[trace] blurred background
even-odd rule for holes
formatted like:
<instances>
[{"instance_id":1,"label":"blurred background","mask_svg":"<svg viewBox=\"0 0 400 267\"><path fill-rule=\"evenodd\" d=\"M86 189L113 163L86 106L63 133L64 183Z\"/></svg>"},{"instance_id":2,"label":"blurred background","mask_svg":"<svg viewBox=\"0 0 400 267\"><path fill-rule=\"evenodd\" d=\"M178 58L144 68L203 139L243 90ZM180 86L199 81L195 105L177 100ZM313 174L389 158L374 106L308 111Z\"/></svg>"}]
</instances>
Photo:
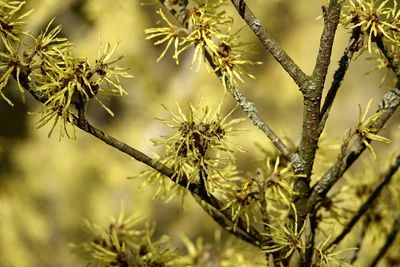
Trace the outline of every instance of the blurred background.
<instances>
[{"instance_id":1,"label":"blurred background","mask_svg":"<svg viewBox=\"0 0 400 267\"><path fill-rule=\"evenodd\" d=\"M157 233L171 234L174 239L180 231L192 239L200 235L210 240L217 225L188 197L182 208L179 199L167 203L153 199L155 188L140 189L141 179L126 179L138 174L146 167L83 132L77 131L77 140L64 139L59 142L57 132L48 139L48 128L36 129L38 105L29 96L24 104L19 95L9 88L7 93L16 105L11 108L4 100L0 102L0 267L17 267L84 266L84 262L70 251L67 243L76 243L86 238L81 228L84 218L106 227L111 216L118 214L122 202L127 213L135 213L158 224ZM90 118L93 124L119 139L150 155L162 152L148 140L164 133L167 129L154 119L169 117L162 104L174 108L174 101L184 106L189 101L197 102L202 96L205 104L215 107L224 95L224 91L218 79L203 67L198 71L190 70L191 54L186 52L179 67L168 55L160 63L155 62L164 47L154 47L153 42L145 40L144 29L155 26L159 19L154 12L160 7L148 0L144 4L139 0L29 0L25 9L34 9L27 29L36 36L52 18L63 27L62 34L74 42L74 55L94 60L101 45L120 43L117 53L125 55L121 65L129 67L129 72L136 78L122 81L129 95L107 102L116 115L112 118L100 108L91 107ZM243 27L242 36L244 42L255 42L250 58L264 62L248 70L257 77L241 85L242 91L256 106L262 116L276 132L294 144L298 144L302 117L302 97L293 81L261 47L258 41L230 7L226 9L236 20L237 28ZM311 73L315 62L322 25L321 6L325 1L257 0L247 0L250 6L263 23L307 74ZM383 86L379 84L386 71L374 71L374 60L368 60L368 56L360 56L351 66L346 79L334 105L323 139L332 146L332 153L316 166L324 169L331 162L347 129L354 128L358 120L358 104L364 108L372 97L375 110L381 97L391 85L390 79ZM247 129L237 135L234 141L248 150L237 155L239 169L244 173L254 174L262 154L259 148L270 149L271 145L264 135L247 121L239 127ZM329 77L331 77L349 38L348 31L338 29ZM398 113L389 123L382 135L393 140L390 147L399 150L399 118ZM386 166L393 153L388 146L377 144L378 164ZM227 95L224 108L227 112L236 105ZM365 152L363 160L370 163L371 157ZM238 109L233 116L240 117L245 115Z\"/></svg>"}]
</instances>

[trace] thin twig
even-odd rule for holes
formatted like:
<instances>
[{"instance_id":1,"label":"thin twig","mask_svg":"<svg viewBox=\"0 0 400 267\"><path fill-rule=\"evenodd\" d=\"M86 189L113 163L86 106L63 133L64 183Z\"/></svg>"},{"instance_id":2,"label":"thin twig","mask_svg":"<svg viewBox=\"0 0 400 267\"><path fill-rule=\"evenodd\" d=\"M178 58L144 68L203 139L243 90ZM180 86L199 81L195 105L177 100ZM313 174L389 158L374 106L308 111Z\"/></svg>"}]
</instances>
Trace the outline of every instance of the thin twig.
<instances>
[{"instance_id":1,"label":"thin twig","mask_svg":"<svg viewBox=\"0 0 400 267\"><path fill-rule=\"evenodd\" d=\"M392 229L391 230L386 239L385 243L381 248L376 256L369 266L371 267L375 267L378 263L385 255L389 249L393 244L396 238L396 237L400 230L400 214L397 214L393 223Z\"/></svg>"},{"instance_id":2,"label":"thin twig","mask_svg":"<svg viewBox=\"0 0 400 267\"><path fill-rule=\"evenodd\" d=\"M354 226L360 219L372 206L377 199L380 194L385 187L391 180L394 175L400 167L400 153L396 158L396 159L393 165L389 169L385 175L381 180L367 199L352 218L345 226L341 233L326 247L329 248L337 244L343 240L352 229Z\"/></svg>"},{"instance_id":3,"label":"thin twig","mask_svg":"<svg viewBox=\"0 0 400 267\"><path fill-rule=\"evenodd\" d=\"M308 77L278 43L267 31L262 25L260 21L253 13L244 0L230 0L235 7L240 15L259 39L265 48L285 70L292 78L299 87L300 88L306 87Z\"/></svg>"},{"instance_id":4,"label":"thin twig","mask_svg":"<svg viewBox=\"0 0 400 267\"><path fill-rule=\"evenodd\" d=\"M252 121L254 125L264 132L264 133L287 160L293 163L295 162L295 154L289 150L277 134L271 129L267 123L263 121L259 115L254 103L248 100L240 91L237 86L233 85L230 81L228 77L224 76L221 70L219 68L215 73L217 77L221 80L221 82L227 86L228 90L235 99L248 118ZM207 61L211 68L216 69L210 53L207 50L205 53L205 57Z\"/></svg>"},{"instance_id":5,"label":"thin twig","mask_svg":"<svg viewBox=\"0 0 400 267\"><path fill-rule=\"evenodd\" d=\"M244 231L239 227L239 229L235 229L234 224L230 221L224 216L222 214L220 210L212 206L207 204L200 198L195 196L194 198L203 210L209 215L224 229L228 232L240 239L245 241L248 243L260 248L262 247L262 243L261 241L254 238Z\"/></svg>"},{"instance_id":6,"label":"thin twig","mask_svg":"<svg viewBox=\"0 0 400 267\"><path fill-rule=\"evenodd\" d=\"M280 138L260 117L255 107L254 103L246 99L246 98L237 88L231 87L231 93L247 116L253 123L257 127L263 131L264 133L281 153L283 157L284 157L291 162L293 162L293 157L294 155L283 142ZM226 84L229 81L225 81Z\"/></svg>"},{"instance_id":7,"label":"thin twig","mask_svg":"<svg viewBox=\"0 0 400 267\"><path fill-rule=\"evenodd\" d=\"M366 147L363 141L362 137L357 136L356 138L347 150L347 152L343 153L343 148L340 153L336 162L332 166L319 180L312 189L312 192L308 202L308 210L309 212L317 207L316 203L320 202L343 175L348 168L356 161L365 149ZM386 122L395 112L400 105L400 89L396 88L385 93L376 113L380 114L379 118L370 125L370 128L377 132L382 129ZM367 140L365 141L371 142L371 140Z\"/></svg>"},{"instance_id":8,"label":"thin twig","mask_svg":"<svg viewBox=\"0 0 400 267\"><path fill-rule=\"evenodd\" d=\"M339 66L337 70L336 70L334 74L332 83L330 88L325 98L320 114L321 122L320 120L319 130L321 133L325 126L328 116L330 109L331 108L337 93L340 87L354 54L360 49L360 45L359 41L361 32L359 27L353 29L352 34L350 38L349 43L342 56L339 62Z\"/></svg>"},{"instance_id":9,"label":"thin twig","mask_svg":"<svg viewBox=\"0 0 400 267\"><path fill-rule=\"evenodd\" d=\"M388 67L393 71L399 81L400 78L400 63L398 57L395 57L386 47L384 42L383 41L382 37L378 37L375 42L378 48L382 53L384 55L388 62Z\"/></svg>"},{"instance_id":10,"label":"thin twig","mask_svg":"<svg viewBox=\"0 0 400 267\"><path fill-rule=\"evenodd\" d=\"M363 222L362 228L358 236L355 246L353 246L357 249L351 254L350 260L349 258L349 263L352 264L357 261L359 254L359 253L361 250L362 244L366 236L367 236L366 233L370 224L371 220L371 219L367 217L367 218L364 219Z\"/></svg>"}]
</instances>

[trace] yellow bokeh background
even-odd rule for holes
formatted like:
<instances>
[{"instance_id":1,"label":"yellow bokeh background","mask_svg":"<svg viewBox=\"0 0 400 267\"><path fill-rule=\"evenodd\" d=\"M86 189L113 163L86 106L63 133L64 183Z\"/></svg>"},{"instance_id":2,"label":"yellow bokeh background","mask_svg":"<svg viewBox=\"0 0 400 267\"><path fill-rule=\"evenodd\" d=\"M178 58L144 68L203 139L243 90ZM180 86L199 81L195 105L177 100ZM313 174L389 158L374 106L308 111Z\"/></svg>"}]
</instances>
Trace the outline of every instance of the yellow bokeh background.
<instances>
[{"instance_id":1,"label":"yellow bokeh background","mask_svg":"<svg viewBox=\"0 0 400 267\"><path fill-rule=\"evenodd\" d=\"M167 203L153 199L155 188L140 189L141 180L126 178L135 176L146 167L81 131L77 131L77 140L64 139L59 142L57 132L48 139L49 128L36 129L38 104L28 97L24 105L17 93L13 95L15 84L10 84L7 93L17 106L11 107L1 100L0 110L0 267L84 266L84 261L69 251L68 243L76 243L86 238L80 229L84 218L101 225L107 226L110 217L118 214L123 202L125 210L157 223L157 233L168 233L175 239L180 231L192 239L201 234L209 238L218 226L188 196L183 207L178 199ZM160 63L155 62L163 47L154 47L151 41L145 40L144 29L156 26L160 19L154 14L158 7L153 1L127 0L29 0L26 7L34 9L27 29L36 35L55 17L55 23L63 26L62 34L74 42L74 55L94 60L100 47L108 43L120 43L117 53L126 55L121 64L130 68L129 72L136 78L123 81L128 96L106 101L116 115L112 117L93 104L89 116L94 125L151 156L162 151L149 140L163 134L167 129L153 118L169 116L161 104L174 108L175 102L182 105L202 98L205 105L216 106L225 93L218 79L203 66L197 71L189 68L191 60L190 51L184 56L178 67L168 55ZM259 42L231 7L226 9L236 20L236 27L243 27L242 36L244 42L254 42L252 59L264 62L249 69L257 78L240 85L248 99L254 102L261 115L278 134L298 144L300 137L302 114L302 97L293 81L262 48ZM322 27L321 6L326 1L247 0L259 19L306 73L311 73L315 62ZM374 67L374 63L363 56L353 62L334 105L324 136L332 144L339 145L347 129L354 128L358 120L358 104L364 108L372 97L374 110L381 97L390 86L388 81L380 89L380 81L385 71L375 71L367 75ZM267 138L248 121L239 126L246 129L233 139L248 151L238 154L238 166L243 173L256 173L256 158L261 155L256 143L267 148L271 146ZM347 30L338 29L328 80L328 85L349 37ZM381 134L393 140L390 147L399 150L399 115L389 121L388 128ZM376 145L380 159L378 163L385 163L393 154L387 145ZM228 94L225 100L225 111L232 109L236 105ZM332 157L319 166L323 167L334 161ZM362 160L371 161L370 157L366 152ZM245 116L238 109L233 116ZM332 155L338 151L335 146Z\"/></svg>"}]
</instances>

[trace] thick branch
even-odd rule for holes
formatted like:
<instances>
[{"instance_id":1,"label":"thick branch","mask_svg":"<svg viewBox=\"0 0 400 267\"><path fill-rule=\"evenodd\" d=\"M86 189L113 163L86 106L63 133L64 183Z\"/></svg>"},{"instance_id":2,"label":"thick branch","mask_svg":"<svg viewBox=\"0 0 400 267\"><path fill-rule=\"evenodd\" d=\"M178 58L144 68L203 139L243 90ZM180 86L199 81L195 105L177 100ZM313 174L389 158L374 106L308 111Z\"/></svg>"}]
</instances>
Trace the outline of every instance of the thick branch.
<instances>
[{"instance_id":1,"label":"thick branch","mask_svg":"<svg viewBox=\"0 0 400 267\"><path fill-rule=\"evenodd\" d=\"M388 171L383 178L375 188L366 201L362 205L350 221L350 222L345 225L345 227L339 235L329 244L328 248L337 244L342 241L342 240L351 230L354 226L360 219L372 206L377 199L380 194L385 186L389 183L394 175L400 167L400 154L396 158L395 163L390 167Z\"/></svg>"},{"instance_id":2,"label":"thick branch","mask_svg":"<svg viewBox=\"0 0 400 267\"><path fill-rule=\"evenodd\" d=\"M285 70L292 78L299 87L300 88L304 88L307 82L308 78L307 76L293 60L278 43L266 30L261 24L259 20L253 13L248 6L244 0L231 0L232 3L238 11L239 15L243 18L250 28L260 40L265 48Z\"/></svg>"},{"instance_id":3,"label":"thick branch","mask_svg":"<svg viewBox=\"0 0 400 267\"><path fill-rule=\"evenodd\" d=\"M308 178L310 177L320 134L319 130L320 114L320 108L321 98L327 72L329 66L333 43L340 15L340 5L336 0L331 0L328 9L323 8L324 16L324 27L321 38L319 52L317 57L316 64L311 79L311 81L307 87L302 88L304 97L303 125L302 132L302 137L299 149L300 156L306 163L304 172Z\"/></svg>"},{"instance_id":4,"label":"thick branch","mask_svg":"<svg viewBox=\"0 0 400 267\"><path fill-rule=\"evenodd\" d=\"M323 6L324 18L324 27L321 38L319 52L317 58L315 67L311 78L305 87L301 88L303 95L303 116L302 137L298 151L299 157L303 160L304 164L303 168L299 173L306 176L297 179L294 185L294 189L298 194L294 201L301 226L307 214L307 204L310 191L310 180L316 152L318 147L318 141L321 134L319 130L321 97L330 60L334 38L339 20L341 7L339 3L335 0L331 0L327 9Z\"/></svg>"}]
</instances>

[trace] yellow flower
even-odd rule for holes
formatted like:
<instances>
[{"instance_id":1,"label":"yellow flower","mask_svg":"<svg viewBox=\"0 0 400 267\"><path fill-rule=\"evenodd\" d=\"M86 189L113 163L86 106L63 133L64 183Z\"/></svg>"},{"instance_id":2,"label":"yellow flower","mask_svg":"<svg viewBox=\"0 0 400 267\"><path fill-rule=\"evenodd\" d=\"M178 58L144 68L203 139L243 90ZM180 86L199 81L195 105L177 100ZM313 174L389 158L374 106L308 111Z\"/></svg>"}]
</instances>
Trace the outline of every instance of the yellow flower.
<instances>
[{"instance_id":1,"label":"yellow flower","mask_svg":"<svg viewBox=\"0 0 400 267\"><path fill-rule=\"evenodd\" d=\"M367 118L368 117L366 117L370 108L372 102L372 98L368 103L366 109L364 113L362 113L361 106L359 106L359 121L358 125L356 129L356 134L360 137L362 141L365 145L371 152L374 159L376 159L376 155L372 147L368 141L372 140L378 141L386 143L390 143L390 140L386 138L376 134L378 130L378 129L373 128L372 125L375 121L379 119L384 111L382 110L378 112Z\"/></svg>"},{"instance_id":2,"label":"yellow flower","mask_svg":"<svg viewBox=\"0 0 400 267\"><path fill-rule=\"evenodd\" d=\"M187 30L185 28L179 27L170 22L166 16L161 9L157 12L162 19L167 25L166 27L162 27L150 28L145 30L145 34L147 34L146 39L159 39L153 43L156 45L160 45L166 42L166 45L160 56L158 57L157 61L160 61L165 55L173 43L174 47L174 53L173 57L176 61L177 64L179 64L179 54L183 51L180 47L181 40L180 33L187 33Z\"/></svg>"},{"instance_id":3,"label":"yellow flower","mask_svg":"<svg viewBox=\"0 0 400 267\"><path fill-rule=\"evenodd\" d=\"M385 37L390 41L397 44L398 42L395 36L400 29L398 20L399 12L397 9L397 3L391 8L388 4L388 0L378 3L374 0L348 0L343 9L344 10L341 23L345 28L349 28L351 29L359 27L362 33L368 37L367 47L370 54L372 51L372 43L377 38Z\"/></svg>"}]
</instances>

